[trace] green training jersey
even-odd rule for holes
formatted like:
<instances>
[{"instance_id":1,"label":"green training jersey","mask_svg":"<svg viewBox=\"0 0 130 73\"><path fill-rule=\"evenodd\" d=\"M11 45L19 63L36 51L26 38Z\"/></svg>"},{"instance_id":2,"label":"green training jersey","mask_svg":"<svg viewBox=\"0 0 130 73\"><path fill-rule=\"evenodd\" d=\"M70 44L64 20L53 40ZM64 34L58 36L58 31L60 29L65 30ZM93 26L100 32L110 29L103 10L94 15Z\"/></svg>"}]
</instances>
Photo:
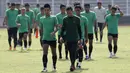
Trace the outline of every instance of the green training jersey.
<instances>
[{"instance_id":1,"label":"green training jersey","mask_svg":"<svg viewBox=\"0 0 130 73\"><path fill-rule=\"evenodd\" d=\"M119 18L121 17L120 14L121 13L117 13L113 16L110 14L106 16L105 21L107 23L108 27L108 33L114 34L118 34L118 26Z\"/></svg>"},{"instance_id":2,"label":"green training jersey","mask_svg":"<svg viewBox=\"0 0 130 73\"><path fill-rule=\"evenodd\" d=\"M7 9L6 11L7 23L8 27L10 28L17 27L16 22L15 21L18 14L18 10L17 9L11 10L12 9Z\"/></svg>"},{"instance_id":3,"label":"green training jersey","mask_svg":"<svg viewBox=\"0 0 130 73\"><path fill-rule=\"evenodd\" d=\"M44 16L40 18L40 29L43 29L42 33L43 35L42 40L52 41L56 41L56 36L52 36L51 34L54 30L55 25L59 24L58 23L56 16L51 15L48 17Z\"/></svg>"},{"instance_id":4,"label":"green training jersey","mask_svg":"<svg viewBox=\"0 0 130 73\"><path fill-rule=\"evenodd\" d=\"M29 16L25 14L26 15L19 14L16 19L16 22L21 24L21 25L18 30L20 32L18 33L28 32L28 27L29 29L28 25L29 27L30 20Z\"/></svg>"},{"instance_id":5,"label":"green training jersey","mask_svg":"<svg viewBox=\"0 0 130 73\"><path fill-rule=\"evenodd\" d=\"M59 24L62 25L63 25L63 19L66 15L67 17L67 14L62 14L61 12L57 14L56 15L57 19ZM58 30L58 35L60 35L61 31L61 29Z\"/></svg>"},{"instance_id":6,"label":"green training jersey","mask_svg":"<svg viewBox=\"0 0 130 73\"><path fill-rule=\"evenodd\" d=\"M29 16L30 20L30 28L33 28L33 21L35 17L34 12L31 10L27 11L26 10L26 14Z\"/></svg>"},{"instance_id":7,"label":"green training jersey","mask_svg":"<svg viewBox=\"0 0 130 73\"><path fill-rule=\"evenodd\" d=\"M94 23L96 19L96 15L95 12L91 11L87 13L88 12L83 11L85 12L81 12L81 15L85 16L88 20L89 24L88 22L88 34L92 34L93 32Z\"/></svg>"},{"instance_id":8,"label":"green training jersey","mask_svg":"<svg viewBox=\"0 0 130 73\"><path fill-rule=\"evenodd\" d=\"M81 15L80 18L80 22L82 34L82 39L85 39L85 28L87 28L88 23L88 19L84 16Z\"/></svg>"}]
</instances>

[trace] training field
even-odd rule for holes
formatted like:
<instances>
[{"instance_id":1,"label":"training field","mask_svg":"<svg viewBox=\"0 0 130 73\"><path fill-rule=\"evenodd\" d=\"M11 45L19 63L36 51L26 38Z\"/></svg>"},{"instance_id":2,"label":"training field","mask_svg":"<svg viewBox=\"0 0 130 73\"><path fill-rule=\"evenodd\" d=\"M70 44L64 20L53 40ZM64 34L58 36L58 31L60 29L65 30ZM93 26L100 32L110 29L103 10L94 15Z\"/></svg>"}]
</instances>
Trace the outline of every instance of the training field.
<instances>
[{"instance_id":1,"label":"training field","mask_svg":"<svg viewBox=\"0 0 130 73\"><path fill-rule=\"evenodd\" d=\"M102 44L94 42L94 48L92 56L92 60L90 61L83 61L82 66L82 70L76 70L72 73L130 73L130 29L129 31L130 26L120 26L119 29L119 38L118 42L119 46L119 51L118 49L117 56L119 58L114 58L112 59L108 58L109 56L107 45L107 38L106 29L105 29L103 42ZM33 44L31 48L32 50L28 52L24 53L22 53L21 54L19 46L17 49L17 51L8 51L7 34L7 33L6 29L0 29L0 73L40 73L42 69L42 51L40 51L41 48L39 43L39 39L34 38L34 35L33 38ZM69 70L70 66L70 62L69 61L64 59L64 54L63 55L63 60L58 60L57 65L57 71L56 73L71 73ZM48 69L48 73L53 73L55 72L52 72L51 52L49 49L49 58ZM62 52L64 53L64 51ZM57 50L58 52L58 49Z\"/></svg>"}]
</instances>

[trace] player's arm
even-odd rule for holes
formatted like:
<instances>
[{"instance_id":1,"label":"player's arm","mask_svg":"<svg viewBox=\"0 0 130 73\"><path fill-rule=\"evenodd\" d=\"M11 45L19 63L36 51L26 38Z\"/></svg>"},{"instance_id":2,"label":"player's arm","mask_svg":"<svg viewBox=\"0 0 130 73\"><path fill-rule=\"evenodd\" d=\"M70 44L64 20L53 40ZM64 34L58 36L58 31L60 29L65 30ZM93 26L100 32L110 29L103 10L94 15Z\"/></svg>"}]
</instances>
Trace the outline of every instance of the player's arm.
<instances>
[{"instance_id":1,"label":"player's arm","mask_svg":"<svg viewBox=\"0 0 130 73\"><path fill-rule=\"evenodd\" d=\"M88 42L88 19L86 19L85 28L85 38L86 40L84 41Z\"/></svg>"},{"instance_id":2,"label":"player's arm","mask_svg":"<svg viewBox=\"0 0 130 73\"><path fill-rule=\"evenodd\" d=\"M94 13L93 19L94 23L94 24L96 31L98 31L98 27L96 14Z\"/></svg>"},{"instance_id":3,"label":"player's arm","mask_svg":"<svg viewBox=\"0 0 130 73\"><path fill-rule=\"evenodd\" d=\"M33 11L32 14L32 22L34 29L36 27L35 20L35 15Z\"/></svg>"},{"instance_id":4,"label":"player's arm","mask_svg":"<svg viewBox=\"0 0 130 73\"><path fill-rule=\"evenodd\" d=\"M103 31L105 27L107 24L107 23L106 21L103 25L102 30Z\"/></svg>"},{"instance_id":5,"label":"player's arm","mask_svg":"<svg viewBox=\"0 0 130 73\"><path fill-rule=\"evenodd\" d=\"M118 6L118 10L120 13L121 18L124 14L120 9Z\"/></svg>"},{"instance_id":6,"label":"player's arm","mask_svg":"<svg viewBox=\"0 0 130 73\"><path fill-rule=\"evenodd\" d=\"M28 30L32 29L30 27L30 17L28 17Z\"/></svg>"},{"instance_id":7,"label":"player's arm","mask_svg":"<svg viewBox=\"0 0 130 73\"><path fill-rule=\"evenodd\" d=\"M8 11L6 11L6 16L4 18L3 25L6 25L7 27L8 15Z\"/></svg>"},{"instance_id":8,"label":"player's arm","mask_svg":"<svg viewBox=\"0 0 130 73\"><path fill-rule=\"evenodd\" d=\"M43 34L43 27L42 18L40 18L39 26L39 30L41 34L42 36Z\"/></svg>"},{"instance_id":9,"label":"player's arm","mask_svg":"<svg viewBox=\"0 0 130 73\"><path fill-rule=\"evenodd\" d=\"M107 16L105 19L105 23L103 25L102 30L102 32L107 24L107 20L108 22Z\"/></svg>"},{"instance_id":10,"label":"player's arm","mask_svg":"<svg viewBox=\"0 0 130 73\"><path fill-rule=\"evenodd\" d=\"M66 22L66 18L63 19L63 24L61 28L61 35L59 36L63 37L64 35L65 30L66 26L65 28Z\"/></svg>"},{"instance_id":11,"label":"player's arm","mask_svg":"<svg viewBox=\"0 0 130 73\"><path fill-rule=\"evenodd\" d=\"M39 22L39 14L37 14L36 18L36 22L35 22L38 26Z\"/></svg>"},{"instance_id":12,"label":"player's arm","mask_svg":"<svg viewBox=\"0 0 130 73\"><path fill-rule=\"evenodd\" d=\"M54 31L54 35L58 30L58 21L56 17L54 17L54 23L55 25L53 33Z\"/></svg>"},{"instance_id":13,"label":"player's arm","mask_svg":"<svg viewBox=\"0 0 130 73\"><path fill-rule=\"evenodd\" d=\"M78 17L77 21L77 25L79 37L80 41L82 38L82 34L80 22L80 19Z\"/></svg>"},{"instance_id":14,"label":"player's arm","mask_svg":"<svg viewBox=\"0 0 130 73\"><path fill-rule=\"evenodd\" d=\"M17 27L20 27L21 23L20 25L20 19L18 15L16 18L16 21Z\"/></svg>"}]
</instances>

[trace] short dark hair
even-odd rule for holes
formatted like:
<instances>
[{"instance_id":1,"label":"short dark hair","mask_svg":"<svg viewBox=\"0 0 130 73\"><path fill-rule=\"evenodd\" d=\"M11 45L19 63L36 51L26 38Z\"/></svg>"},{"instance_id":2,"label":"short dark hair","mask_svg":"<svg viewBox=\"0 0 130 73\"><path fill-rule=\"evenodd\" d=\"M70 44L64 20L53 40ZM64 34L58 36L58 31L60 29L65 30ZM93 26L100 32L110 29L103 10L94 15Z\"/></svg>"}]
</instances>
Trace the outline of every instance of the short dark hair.
<instances>
[{"instance_id":1,"label":"short dark hair","mask_svg":"<svg viewBox=\"0 0 130 73\"><path fill-rule=\"evenodd\" d=\"M30 7L31 6L27 3L26 2L24 6L26 7Z\"/></svg>"},{"instance_id":2,"label":"short dark hair","mask_svg":"<svg viewBox=\"0 0 130 73\"><path fill-rule=\"evenodd\" d=\"M73 10L73 8L71 7L67 7L66 10L67 11L71 10L72 12Z\"/></svg>"},{"instance_id":3,"label":"short dark hair","mask_svg":"<svg viewBox=\"0 0 130 73\"><path fill-rule=\"evenodd\" d=\"M111 3L110 5L109 3L108 7L112 7Z\"/></svg>"},{"instance_id":4,"label":"short dark hair","mask_svg":"<svg viewBox=\"0 0 130 73\"><path fill-rule=\"evenodd\" d=\"M45 4L44 7L44 8L48 8L51 9L51 6L49 4Z\"/></svg>"},{"instance_id":5,"label":"short dark hair","mask_svg":"<svg viewBox=\"0 0 130 73\"><path fill-rule=\"evenodd\" d=\"M11 3L11 6L15 6L15 3Z\"/></svg>"},{"instance_id":6,"label":"short dark hair","mask_svg":"<svg viewBox=\"0 0 130 73\"><path fill-rule=\"evenodd\" d=\"M116 12L117 8L114 6L113 5L111 9L114 9Z\"/></svg>"},{"instance_id":7,"label":"short dark hair","mask_svg":"<svg viewBox=\"0 0 130 73\"><path fill-rule=\"evenodd\" d=\"M80 5L80 3L76 2L74 4L74 8L76 5Z\"/></svg>"},{"instance_id":8,"label":"short dark hair","mask_svg":"<svg viewBox=\"0 0 130 73\"><path fill-rule=\"evenodd\" d=\"M61 4L60 6L60 10L62 8L66 8L66 5Z\"/></svg>"},{"instance_id":9,"label":"short dark hair","mask_svg":"<svg viewBox=\"0 0 130 73\"><path fill-rule=\"evenodd\" d=\"M44 7L41 7L40 10L44 10Z\"/></svg>"},{"instance_id":10,"label":"short dark hair","mask_svg":"<svg viewBox=\"0 0 130 73\"><path fill-rule=\"evenodd\" d=\"M7 3L7 5L10 5L10 3Z\"/></svg>"},{"instance_id":11,"label":"short dark hair","mask_svg":"<svg viewBox=\"0 0 130 73\"><path fill-rule=\"evenodd\" d=\"M90 4L84 4L84 7L89 7L90 9Z\"/></svg>"},{"instance_id":12,"label":"short dark hair","mask_svg":"<svg viewBox=\"0 0 130 73\"><path fill-rule=\"evenodd\" d=\"M79 5L76 5L75 8L79 8L81 9L83 8Z\"/></svg>"},{"instance_id":13,"label":"short dark hair","mask_svg":"<svg viewBox=\"0 0 130 73\"><path fill-rule=\"evenodd\" d=\"M16 6L19 6L21 4L17 3Z\"/></svg>"},{"instance_id":14,"label":"short dark hair","mask_svg":"<svg viewBox=\"0 0 130 73\"><path fill-rule=\"evenodd\" d=\"M40 7L39 3L38 5L37 3L36 7Z\"/></svg>"}]
</instances>

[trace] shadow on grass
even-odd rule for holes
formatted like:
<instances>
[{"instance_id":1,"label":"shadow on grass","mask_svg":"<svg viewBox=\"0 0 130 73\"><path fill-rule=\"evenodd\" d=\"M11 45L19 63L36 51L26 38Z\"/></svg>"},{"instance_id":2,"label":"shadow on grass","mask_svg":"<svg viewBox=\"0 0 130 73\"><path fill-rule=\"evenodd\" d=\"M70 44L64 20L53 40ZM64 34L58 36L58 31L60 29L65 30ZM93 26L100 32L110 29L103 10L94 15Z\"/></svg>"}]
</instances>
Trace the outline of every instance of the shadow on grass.
<instances>
[{"instance_id":1,"label":"shadow on grass","mask_svg":"<svg viewBox=\"0 0 130 73\"><path fill-rule=\"evenodd\" d=\"M122 57L113 57L111 58L107 57L103 57L106 59L126 59Z\"/></svg>"},{"instance_id":2,"label":"shadow on grass","mask_svg":"<svg viewBox=\"0 0 130 73\"><path fill-rule=\"evenodd\" d=\"M27 51L20 51L17 53L30 53Z\"/></svg>"},{"instance_id":3,"label":"shadow on grass","mask_svg":"<svg viewBox=\"0 0 130 73\"><path fill-rule=\"evenodd\" d=\"M101 42L93 42L96 44L105 44L107 43Z\"/></svg>"},{"instance_id":4,"label":"shadow on grass","mask_svg":"<svg viewBox=\"0 0 130 73\"><path fill-rule=\"evenodd\" d=\"M82 68L80 69L76 69L76 70L72 72L69 71L65 72L61 72L64 73L81 73L82 71L86 71L90 69L86 68Z\"/></svg>"},{"instance_id":5,"label":"shadow on grass","mask_svg":"<svg viewBox=\"0 0 130 73\"><path fill-rule=\"evenodd\" d=\"M57 61L69 61L69 59L60 59Z\"/></svg>"},{"instance_id":6,"label":"shadow on grass","mask_svg":"<svg viewBox=\"0 0 130 73\"><path fill-rule=\"evenodd\" d=\"M54 71L47 72L49 71L45 72L39 72L42 73L58 73L60 72Z\"/></svg>"},{"instance_id":7,"label":"shadow on grass","mask_svg":"<svg viewBox=\"0 0 130 73\"><path fill-rule=\"evenodd\" d=\"M83 60L86 61L90 62L93 61L97 61L93 59L88 59L90 60Z\"/></svg>"}]
</instances>

